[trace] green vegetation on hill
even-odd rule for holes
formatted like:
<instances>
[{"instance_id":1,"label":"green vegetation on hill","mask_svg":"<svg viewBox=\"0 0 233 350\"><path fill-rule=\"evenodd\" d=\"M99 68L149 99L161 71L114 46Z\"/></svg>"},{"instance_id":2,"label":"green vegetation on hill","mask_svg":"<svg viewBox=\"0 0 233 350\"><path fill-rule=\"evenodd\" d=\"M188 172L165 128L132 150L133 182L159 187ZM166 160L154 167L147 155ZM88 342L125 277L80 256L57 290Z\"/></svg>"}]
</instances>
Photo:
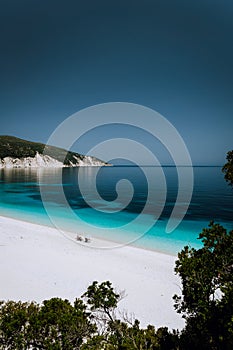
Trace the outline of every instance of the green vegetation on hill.
<instances>
[{"instance_id":1,"label":"green vegetation on hill","mask_svg":"<svg viewBox=\"0 0 233 350\"><path fill-rule=\"evenodd\" d=\"M64 149L53 146L46 145L42 143L33 142L21 139L16 137L10 136L0 136L0 159L3 159L4 157L21 158L30 157L34 157L37 153L47 155L61 162L66 165L70 165L70 162L77 165L77 161L76 157L81 160L83 160L85 156L78 153L67 151ZM97 159L93 157L94 161Z\"/></svg>"}]
</instances>

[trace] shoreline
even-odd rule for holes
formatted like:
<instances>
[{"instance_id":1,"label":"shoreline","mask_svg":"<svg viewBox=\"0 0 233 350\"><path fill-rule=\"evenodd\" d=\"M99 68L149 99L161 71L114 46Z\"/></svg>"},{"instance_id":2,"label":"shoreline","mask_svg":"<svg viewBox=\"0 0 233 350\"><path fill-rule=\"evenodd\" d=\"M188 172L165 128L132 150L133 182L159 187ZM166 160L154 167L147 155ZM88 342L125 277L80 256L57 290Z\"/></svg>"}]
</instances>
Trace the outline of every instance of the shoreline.
<instances>
[{"instance_id":1,"label":"shoreline","mask_svg":"<svg viewBox=\"0 0 233 350\"><path fill-rule=\"evenodd\" d=\"M125 243L111 239L103 238L99 238L94 235L92 236L89 231L86 235L88 237L91 239L89 243L85 244L79 241L79 242L74 238L70 237L79 235L80 232L75 233L71 231L59 229L54 226L52 222L51 226L45 223L39 223L31 221L24 219L16 218L12 216L4 214L0 214L0 219L5 218L14 220L34 225L41 226L51 229L51 228L55 230L65 238L73 242L81 245L83 244L88 247L95 249L95 248L100 249L119 249L125 246L132 247L130 248L136 249L143 250L169 256L176 257L177 259L177 254L173 252L170 252L143 246L135 245L134 244L138 239L128 242L130 243ZM85 236L83 233L79 236L83 236L85 239Z\"/></svg>"},{"instance_id":2,"label":"shoreline","mask_svg":"<svg viewBox=\"0 0 233 350\"><path fill-rule=\"evenodd\" d=\"M116 249L100 249L99 244L103 244L102 239L90 238L96 247L88 247L89 243L79 244L62 236L57 229L47 226L40 225L14 219L4 216L0 216L0 262L1 266L0 273L1 282L0 300L20 300L24 301L34 300L38 302L54 297L66 298L72 301L83 294L91 283L95 280L99 282L109 280L117 291L125 290L126 297L119 303L118 309L122 312L126 310L129 315L134 314L144 328L147 324L153 324L156 328L166 326L170 329L182 329L185 321L174 311L172 296L180 293L180 280L174 273L174 269L176 257L171 255L130 246L123 246Z\"/></svg>"}]
</instances>

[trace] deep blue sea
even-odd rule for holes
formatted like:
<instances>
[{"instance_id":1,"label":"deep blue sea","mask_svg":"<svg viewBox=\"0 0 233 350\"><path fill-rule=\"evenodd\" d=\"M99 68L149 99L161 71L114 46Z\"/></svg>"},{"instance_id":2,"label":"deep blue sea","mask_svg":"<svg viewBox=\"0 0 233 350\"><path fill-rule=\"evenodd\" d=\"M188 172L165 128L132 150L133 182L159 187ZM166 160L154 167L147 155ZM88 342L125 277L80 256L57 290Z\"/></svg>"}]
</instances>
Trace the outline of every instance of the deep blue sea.
<instances>
[{"instance_id":1,"label":"deep blue sea","mask_svg":"<svg viewBox=\"0 0 233 350\"><path fill-rule=\"evenodd\" d=\"M144 173L145 167L121 166L99 168L89 167L54 169L0 169L0 211L1 215L49 226L56 226L61 230L67 230L75 236L79 231L85 235L93 236L124 244L130 244L143 248L155 250L171 254L175 254L182 249L184 245L198 247L202 244L197 238L202 229L212 220L224 225L228 229L233 229L233 189L226 184L220 167L194 167L194 186L192 199L186 214L182 221L172 233L166 233L166 227L176 200L178 189L177 169L173 167L146 167L147 172L153 181L150 189ZM167 190L161 194L159 175L162 171L166 180ZM148 230L148 222L152 224ZM118 182L125 178L124 183ZM95 192L95 184L97 189L97 196ZM164 195L165 203L161 201ZM147 210L143 211L146 204Z\"/></svg>"}]
</instances>

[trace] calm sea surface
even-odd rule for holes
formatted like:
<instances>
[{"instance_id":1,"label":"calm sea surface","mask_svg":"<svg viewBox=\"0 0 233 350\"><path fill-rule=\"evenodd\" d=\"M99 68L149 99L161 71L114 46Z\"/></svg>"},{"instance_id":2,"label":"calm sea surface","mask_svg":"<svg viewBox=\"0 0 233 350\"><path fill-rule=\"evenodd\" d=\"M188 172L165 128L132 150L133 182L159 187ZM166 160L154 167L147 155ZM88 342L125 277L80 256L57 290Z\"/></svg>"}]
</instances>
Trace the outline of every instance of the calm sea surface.
<instances>
[{"instance_id":1,"label":"calm sea surface","mask_svg":"<svg viewBox=\"0 0 233 350\"><path fill-rule=\"evenodd\" d=\"M175 254L185 245L200 246L200 242L197 238L202 229L212 220L222 224L229 229L233 229L233 190L226 184L220 167L194 167L194 187L192 199L188 211L179 226L171 233L166 233L166 226L175 203L178 189L177 171L175 167L165 167L161 168L151 167L126 167L115 166L99 168L90 167L55 169L0 169L0 211L1 215L50 226L56 226L75 234L79 232L117 242L127 243L133 241L133 245L144 248ZM161 170L163 171L166 181L167 188L165 193L161 186L160 179ZM144 173L145 168L153 182L149 186ZM95 183L97 188L97 194L95 190ZM147 226L152 222L151 228Z\"/></svg>"}]
</instances>

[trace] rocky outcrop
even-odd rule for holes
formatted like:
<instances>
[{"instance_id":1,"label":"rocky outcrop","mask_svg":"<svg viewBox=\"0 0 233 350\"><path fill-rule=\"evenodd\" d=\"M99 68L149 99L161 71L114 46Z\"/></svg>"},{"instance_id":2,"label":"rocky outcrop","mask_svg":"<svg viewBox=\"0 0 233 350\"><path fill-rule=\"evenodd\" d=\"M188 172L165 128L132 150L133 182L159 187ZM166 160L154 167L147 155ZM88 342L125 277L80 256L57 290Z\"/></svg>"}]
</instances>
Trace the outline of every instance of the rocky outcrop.
<instances>
[{"instance_id":1,"label":"rocky outcrop","mask_svg":"<svg viewBox=\"0 0 233 350\"><path fill-rule=\"evenodd\" d=\"M54 168L68 167L87 166L101 166L110 165L103 161L94 157L84 155L57 147L43 144L41 143L24 140L13 136L4 135L0 137L0 168L43 168L47 167Z\"/></svg>"},{"instance_id":2,"label":"rocky outcrop","mask_svg":"<svg viewBox=\"0 0 233 350\"><path fill-rule=\"evenodd\" d=\"M83 159L77 158L79 157L74 156L74 157L77 161L77 163L75 164L70 164L70 166L101 166L110 165L105 163L104 162L97 159L93 157L89 156L84 156Z\"/></svg>"},{"instance_id":3,"label":"rocky outcrop","mask_svg":"<svg viewBox=\"0 0 233 350\"><path fill-rule=\"evenodd\" d=\"M35 157L14 158L12 157L5 157L2 159L0 159L0 168L50 168L72 167L83 166L101 166L105 165L105 163L94 158L89 156L84 156L82 160L77 157L74 158L76 158L76 162L69 162L70 164L65 165L61 162L47 155L42 155L37 152L35 156Z\"/></svg>"}]
</instances>

